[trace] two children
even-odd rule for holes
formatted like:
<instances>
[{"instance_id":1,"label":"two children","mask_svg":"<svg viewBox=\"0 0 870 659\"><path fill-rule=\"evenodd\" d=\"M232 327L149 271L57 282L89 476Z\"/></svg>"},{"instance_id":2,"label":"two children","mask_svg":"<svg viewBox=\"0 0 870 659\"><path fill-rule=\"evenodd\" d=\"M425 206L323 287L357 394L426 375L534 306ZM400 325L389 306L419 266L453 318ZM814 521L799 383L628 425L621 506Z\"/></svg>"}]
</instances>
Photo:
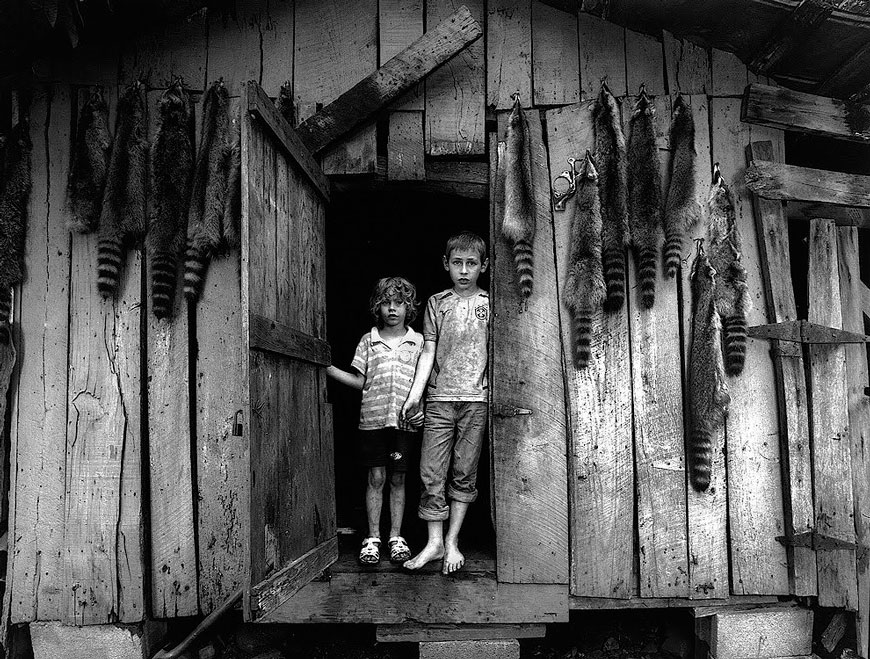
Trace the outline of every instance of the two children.
<instances>
[{"instance_id":1,"label":"two children","mask_svg":"<svg viewBox=\"0 0 870 659\"><path fill-rule=\"evenodd\" d=\"M431 297L427 304L422 337L407 326L415 316L416 295L413 286L401 277L379 281L372 299L373 312L384 329L376 328L362 338L352 365L359 372L355 375L330 366L326 373L344 383L363 390L360 429L394 429L396 450L404 456L399 443L408 439L406 431L423 421L422 399L425 391L426 405L420 466L422 493L417 515L428 522L428 544L412 559L400 534L401 514L404 508L404 472L394 468L391 484L391 561L403 563L405 568L413 571L434 560L443 559L442 572L447 575L463 567L464 557L458 547L458 536L469 505L477 498L476 480L478 463L487 420L487 336L490 313L488 295L476 283L488 265L485 242L473 233L465 232L449 238L442 263L454 286ZM363 435L363 456L377 453L377 459L363 459L370 470L366 499L370 534L364 541L359 560L365 564L379 561L379 521L384 477L384 441ZM409 377L408 361L383 359L375 363L369 361L375 353L365 346L380 346L380 355L408 344L407 355L414 355ZM381 400L374 404L374 382L385 382ZM393 541L401 540L404 558L394 549ZM444 535L444 521L449 519L448 530ZM394 500L399 517L393 515Z\"/></svg>"}]
</instances>

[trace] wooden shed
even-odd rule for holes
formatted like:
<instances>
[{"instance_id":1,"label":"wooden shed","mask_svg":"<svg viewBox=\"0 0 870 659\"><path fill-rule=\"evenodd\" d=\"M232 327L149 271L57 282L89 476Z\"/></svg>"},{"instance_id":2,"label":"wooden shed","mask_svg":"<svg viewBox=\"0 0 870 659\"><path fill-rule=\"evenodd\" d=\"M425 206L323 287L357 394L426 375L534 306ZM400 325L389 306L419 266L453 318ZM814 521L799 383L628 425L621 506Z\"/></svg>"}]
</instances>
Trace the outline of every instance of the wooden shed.
<instances>
[{"instance_id":1,"label":"wooden shed","mask_svg":"<svg viewBox=\"0 0 870 659\"><path fill-rule=\"evenodd\" d=\"M859 229L870 226L869 127L849 121L867 100L855 96L870 80L870 15L863 3L775 0L709 2L482 0L417 0L251 0L224 11L203 8L144 31L122 23L112 35L35 61L31 68L32 191L28 209L24 282L15 290L14 341L17 352L9 393L8 554L3 623L30 623L35 647L49 637L65 644L83 625L142 631L153 621L209 614L239 596L245 620L293 623L376 623L384 639L414 625L492 626L514 639L523 625L566 622L572 609L687 608L704 617L748 605L834 607L856 613L859 655L868 658L870 463L864 445L870 425L864 327L870 296L861 276ZM353 401L331 399L322 366L349 360L347 343L367 329L361 297L386 265L377 241L394 235L403 267L435 292L443 239L462 225L488 235L492 305L488 510L474 519L481 539L459 576L359 568L340 535L346 480ZM656 304L649 310L636 303L637 274L630 258L626 307L595 316L592 366L575 370L568 346L570 321L561 296L571 222L552 206L552 181L593 146L592 105L604 78L621 102L624 126L641 84L655 100L658 149L666 187L671 104L682 93L695 120L697 202L705 205L715 162L734 192L752 305L746 371L732 381L727 425L715 441L712 487L699 494L687 484L685 449L688 348L691 332L689 269L695 246L686 239L679 277L658 276ZM150 314L144 252L131 250L118 298L106 302L95 288L96 236L71 234L66 226L65 190L76 112L91 87L102 86L113 110L125 85L142 78L151 110L165 87L178 76L198 96L221 77L242 113L242 248L212 262L199 304L188 308L179 296L171 322ZM536 216L534 295L524 304L517 295L511 251L499 230L504 201L499 184L507 114L517 94L529 120ZM17 90L0 87L0 134L18 118ZM291 85L297 126L290 126L272 103L285 81Z\"/></svg>"}]
</instances>

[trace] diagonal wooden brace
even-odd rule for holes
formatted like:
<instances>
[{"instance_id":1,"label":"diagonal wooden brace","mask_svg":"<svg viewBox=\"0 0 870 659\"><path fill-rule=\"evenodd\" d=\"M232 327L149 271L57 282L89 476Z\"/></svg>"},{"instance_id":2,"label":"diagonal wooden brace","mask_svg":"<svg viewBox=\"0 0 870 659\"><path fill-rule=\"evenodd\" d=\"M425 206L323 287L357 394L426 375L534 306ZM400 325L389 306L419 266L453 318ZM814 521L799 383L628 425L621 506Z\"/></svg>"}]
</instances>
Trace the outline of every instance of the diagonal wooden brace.
<instances>
[{"instance_id":1,"label":"diagonal wooden brace","mask_svg":"<svg viewBox=\"0 0 870 659\"><path fill-rule=\"evenodd\" d=\"M862 343L870 341L870 336L844 330L811 323L805 320L795 320L776 323L748 327L748 336L759 339L786 341L804 344L829 344Z\"/></svg>"}]
</instances>

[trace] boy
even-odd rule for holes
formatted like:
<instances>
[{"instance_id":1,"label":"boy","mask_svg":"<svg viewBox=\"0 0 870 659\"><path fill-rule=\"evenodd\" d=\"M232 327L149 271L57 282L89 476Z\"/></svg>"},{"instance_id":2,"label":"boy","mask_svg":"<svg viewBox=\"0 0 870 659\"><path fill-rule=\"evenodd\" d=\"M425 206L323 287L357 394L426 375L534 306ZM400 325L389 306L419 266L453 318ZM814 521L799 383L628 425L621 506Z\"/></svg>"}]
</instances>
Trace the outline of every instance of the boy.
<instances>
[{"instance_id":1,"label":"boy","mask_svg":"<svg viewBox=\"0 0 870 659\"><path fill-rule=\"evenodd\" d=\"M489 318L489 295L478 287L477 281L488 265L485 242L476 234L464 232L451 237L447 242L443 264L453 283L452 288L432 296L427 302L423 330L424 344L410 392L402 410L402 415L409 418L419 413L424 387L426 391L426 406L420 468L422 491L418 514L428 524L428 543L418 555L404 563L405 569L416 570L431 561L443 558L442 574L451 574L463 566L464 558L458 547L458 536L469 504L477 498L476 484L477 468L487 421L488 388L487 377L487 337ZM443 522L449 518L447 534L443 536ZM447 484L448 470L452 479Z\"/></svg>"}]
</instances>

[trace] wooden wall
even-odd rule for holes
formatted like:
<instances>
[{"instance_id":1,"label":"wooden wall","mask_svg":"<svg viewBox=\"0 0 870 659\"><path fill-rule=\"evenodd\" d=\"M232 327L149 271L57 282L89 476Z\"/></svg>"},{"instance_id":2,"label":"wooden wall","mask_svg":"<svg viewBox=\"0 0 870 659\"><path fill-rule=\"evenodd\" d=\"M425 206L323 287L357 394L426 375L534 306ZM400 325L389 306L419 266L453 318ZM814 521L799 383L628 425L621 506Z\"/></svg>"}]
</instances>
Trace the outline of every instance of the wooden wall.
<instances>
[{"instance_id":1,"label":"wooden wall","mask_svg":"<svg viewBox=\"0 0 870 659\"><path fill-rule=\"evenodd\" d=\"M143 74L149 82L149 103L178 74L197 92L221 77L237 98L244 80L255 79L274 97L283 81L293 82L298 120L309 116L459 6L454 0L258 0L241 3L225 16L200 13L169 28L50 64L37 85L33 108L34 182L27 242L27 279L20 292L20 364L12 411L12 486L8 604L12 621L51 620L83 624L209 613L243 583L248 549L243 531L247 503L246 442L232 433L234 416L242 407L239 276L236 257L215 261L194 316L179 312L172 325L154 322L141 291L146 268L140 254L130 254L124 288L116 303L101 302L93 288L94 238L70 237L63 224L72 110L82 85L104 85L115 100L120 86ZM635 305L633 271L625 314L601 318L594 367L582 375L567 367L567 432L563 442L568 524L569 570L550 570L579 598L665 597L720 598L733 594L788 594L791 587L786 549L773 538L785 533L774 369L765 343L750 342L747 372L732 384L732 412L715 454L714 485L704 495L686 491L683 451L683 388L689 306L687 274L679 281L658 280L656 308L643 312ZM326 154L323 167L333 174L366 175L376 171L378 143L388 144L388 179L421 179L435 157L483 162L501 134L487 134L487 117L510 108L512 93L543 116L551 179L588 143L590 104L604 75L616 94L629 100L642 81L657 98L660 155L666 163L670 99L679 91L689 96L697 127L699 202L706 196L712 162L718 162L736 194L753 305L749 324L768 322L752 210L742 179L746 146L751 140L768 139L781 159L784 145L780 132L739 123L740 96L746 83L756 80L734 56L661 35L638 34L585 14L575 18L534 0L469 0L465 3L484 25L487 35L395 103L385 121L364 126ZM558 274L566 235L564 218L554 215L554 272ZM194 392L192 421L188 419L189 391Z\"/></svg>"}]
</instances>

